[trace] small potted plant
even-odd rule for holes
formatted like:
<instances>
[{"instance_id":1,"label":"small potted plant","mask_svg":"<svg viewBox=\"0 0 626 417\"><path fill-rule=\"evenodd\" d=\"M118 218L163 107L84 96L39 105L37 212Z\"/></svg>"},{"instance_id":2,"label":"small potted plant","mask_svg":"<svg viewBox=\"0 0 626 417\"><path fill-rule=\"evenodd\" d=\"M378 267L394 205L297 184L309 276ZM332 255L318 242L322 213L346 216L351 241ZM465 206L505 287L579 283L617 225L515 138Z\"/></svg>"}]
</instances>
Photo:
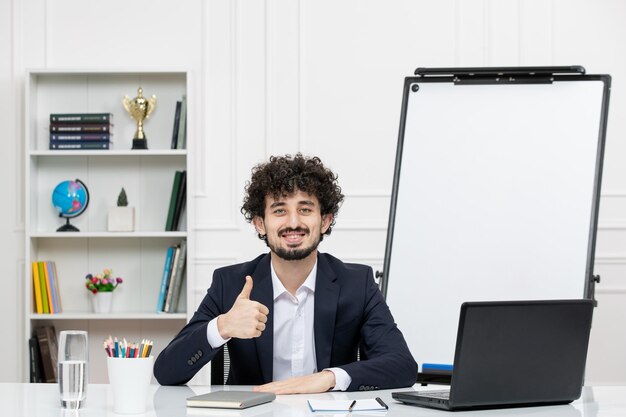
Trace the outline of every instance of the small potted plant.
<instances>
[{"instance_id":1,"label":"small potted plant","mask_svg":"<svg viewBox=\"0 0 626 417\"><path fill-rule=\"evenodd\" d=\"M121 284L123 283L123 279L120 277L112 278L112 270L109 268L105 268L102 273L95 275L90 273L85 276L86 281L85 285L88 291L92 292L92 305L95 313L108 313L111 311L113 291Z\"/></svg>"},{"instance_id":2,"label":"small potted plant","mask_svg":"<svg viewBox=\"0 0 626 417\"><path fill-rule=\"evenodd\" d=\"M130 232L134 231L135 225L135 207L128 207L128 199L124 188L122 188L117 200L117 207L110 207L108 213L108 231L113 232Z\"/></svg>"}]
</instances>

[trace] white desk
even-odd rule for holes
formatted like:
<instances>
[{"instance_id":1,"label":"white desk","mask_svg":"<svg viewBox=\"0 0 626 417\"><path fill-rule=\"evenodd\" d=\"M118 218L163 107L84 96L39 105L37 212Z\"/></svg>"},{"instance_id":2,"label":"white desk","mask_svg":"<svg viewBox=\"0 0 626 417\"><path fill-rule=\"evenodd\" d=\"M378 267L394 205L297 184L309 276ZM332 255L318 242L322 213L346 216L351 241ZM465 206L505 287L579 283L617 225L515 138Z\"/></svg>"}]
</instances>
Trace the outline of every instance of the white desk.
<instances>
[{"instance_id":1,"label":"white desk","mask_svg":"<svg viewBox=\"0 0 626 417\"><path fill-rule=\"evenodd\" d=\"M585 387L581 398L569 405L461 412L452 413L404 405L391 400L391 392L396 390L344 393L328 393L312 395L302 395L280 396L272 403L254 407L244 410L186 409L185 400L189 396L209 392L221 387L200 386L162 387L155 385L150 387L147 410L143 416L178 417L189 415L259 417L311 417L328 415L310 412L306 404L307 398L328 399L352 399L381 397L390 407L387 413L378 415L389 417L440 416L460 416L561 417L603 417L626 416L626 386L604 387ZM3 416L48 417L87 417L120 416L112 412L112 392L107 384L94 384L88 386L86 407L77 411L61 409L59 403L58 386L54 384L35 384L5 383L0 385L0 401ZM358 417L360 413L352 413L349 417ZM233 387L233 389L248 389L245 387Z\"/></svg>"}]
</instances>

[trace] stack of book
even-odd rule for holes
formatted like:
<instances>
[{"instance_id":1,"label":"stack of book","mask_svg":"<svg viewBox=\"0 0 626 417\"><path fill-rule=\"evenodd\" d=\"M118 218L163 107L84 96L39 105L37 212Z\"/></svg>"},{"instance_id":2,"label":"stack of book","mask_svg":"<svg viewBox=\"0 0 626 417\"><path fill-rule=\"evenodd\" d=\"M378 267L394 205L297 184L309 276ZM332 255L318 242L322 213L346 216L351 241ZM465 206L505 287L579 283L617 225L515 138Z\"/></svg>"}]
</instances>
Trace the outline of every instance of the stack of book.
<instances>
[{"instance_id":1,"label":"stack of book","mask_svg":"<svg viewBox=\"0 0 626 417\"><path fill-rule=\"evenodd\" d=\"M50 136L49 149L56 150L91 150L110 149L112 140L113 114L109 113L67 113L63 114L50 114Z\"/></svg>"},{"instance_id":2,"label":"stack of book","mask_svg":"<svg viewBox=\"0 0 626 417\"><path fill-rule=\"evenodd\" d=\"M186 171L176 171L174 177L168 212L165 228L165 231L176 231L180 229L181 225L181 221L185 207L186 193Z\"/></svg>"},{"instance_id":3,"label":"stack of book","mask_svg":"<svg viewBox=\"0 0 626 417\"><path fill-rule=\"evenodd\" d=\"M53 383L58 381L58 371L57 367L58 361L58 347L55 326L49 325L37 327L34 334L29 340L30 372L30 382L37 383L47 382L48 383Z\"/></svg>"},{"instance_id":4,"label":"stack of book","mask_svg":"<svg viewBox=\"0 0 626 417\"><path fill-rule=\"evenodd\" d=\"M170 246L167 250L161 284L158 298L156 311L159 313L172 313L176 312L180 295L185 270L187 247L186 240L182 240L179 244Z\"/></svg>"},{"instance_id":5,"label":"stack of book","mask_svg":"<svg viewBox=\"0 0 626 417\"><path fill-rule=\"evenodd\" d=\"M186 95L182 95L182 100L176 102L175 113L171 145L171 149L185 149L186 145L186 141L187 127L186 123L187 107L187 102Z\"/></svg>"},{"instance_id":6,"label":"stack of book","mask_svg":"<svg viewBox=\"0 0 626 417\"><path fill-rule=\"evenodd\" d=\"M53 314L60 313L62 309L57 271L55 262L51 261L40 261L38 262L32 262L32 273L33 289L35 304L35 312L38 314Z\"/></svg>"}]
</instances>

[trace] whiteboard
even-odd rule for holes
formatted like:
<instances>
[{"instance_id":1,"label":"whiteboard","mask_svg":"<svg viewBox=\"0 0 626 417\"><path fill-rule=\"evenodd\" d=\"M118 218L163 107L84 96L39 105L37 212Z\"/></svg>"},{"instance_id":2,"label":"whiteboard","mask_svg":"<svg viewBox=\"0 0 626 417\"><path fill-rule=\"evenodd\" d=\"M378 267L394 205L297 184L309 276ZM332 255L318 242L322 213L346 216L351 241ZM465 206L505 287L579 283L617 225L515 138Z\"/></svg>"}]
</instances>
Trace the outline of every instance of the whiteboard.
<instances>
[{"instance_id":1,"label":"whiteboard","mask_svg":"<svg viewBox=\"0 0 626 417\"><path fill-rule=\"evenodd\" d=\"M563 76L549 84L457 84L450 78L406 78L385 262L383 290L395 319L418 363L453 363L460 305L466 301L584 298L592 275L605 127L610 76Z\"/></svg>"}]
</instances>

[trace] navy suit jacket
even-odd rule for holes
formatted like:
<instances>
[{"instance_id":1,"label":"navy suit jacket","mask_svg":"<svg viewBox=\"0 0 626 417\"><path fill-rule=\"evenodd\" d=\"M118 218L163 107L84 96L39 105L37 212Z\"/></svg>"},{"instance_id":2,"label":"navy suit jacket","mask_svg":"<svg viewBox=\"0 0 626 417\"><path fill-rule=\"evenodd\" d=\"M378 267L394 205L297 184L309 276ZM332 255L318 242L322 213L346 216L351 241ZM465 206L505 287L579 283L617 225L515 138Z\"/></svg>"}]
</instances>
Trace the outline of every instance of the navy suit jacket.
<instances>
[{"instance_id":1,"label":"navy suit jacket","mask_svg":"<svg viewBox=\"0 0 626 417\"><path fill-rule=\"evenodd\" d=\"M317 370L333 367L343 368L353 380L347 390L383 389L410 386L416 382L417 366L405 342L375 281L370 266L344 263L328 254L319 253L318 258L314 305L314 333ZM259 385L273 381L273 293L269 254L264 254L249 262L218 269L214 273L212 284L198 309L190 321L159 355L154 366L154 374L158 382L163 385L185 384L207 363L211 360L221 347L213 349L207 341L207 326L209 321L221 314L228 312L243 288L246 275L253 276L253 287L250 298L266 306L269 310L266 328L260 337L252 339L231 339L228 343L230 362L230 370L227 383L237 385ZM357 361L359 345L361 350L361 358Z\"/></svg>"}]
</instances>

